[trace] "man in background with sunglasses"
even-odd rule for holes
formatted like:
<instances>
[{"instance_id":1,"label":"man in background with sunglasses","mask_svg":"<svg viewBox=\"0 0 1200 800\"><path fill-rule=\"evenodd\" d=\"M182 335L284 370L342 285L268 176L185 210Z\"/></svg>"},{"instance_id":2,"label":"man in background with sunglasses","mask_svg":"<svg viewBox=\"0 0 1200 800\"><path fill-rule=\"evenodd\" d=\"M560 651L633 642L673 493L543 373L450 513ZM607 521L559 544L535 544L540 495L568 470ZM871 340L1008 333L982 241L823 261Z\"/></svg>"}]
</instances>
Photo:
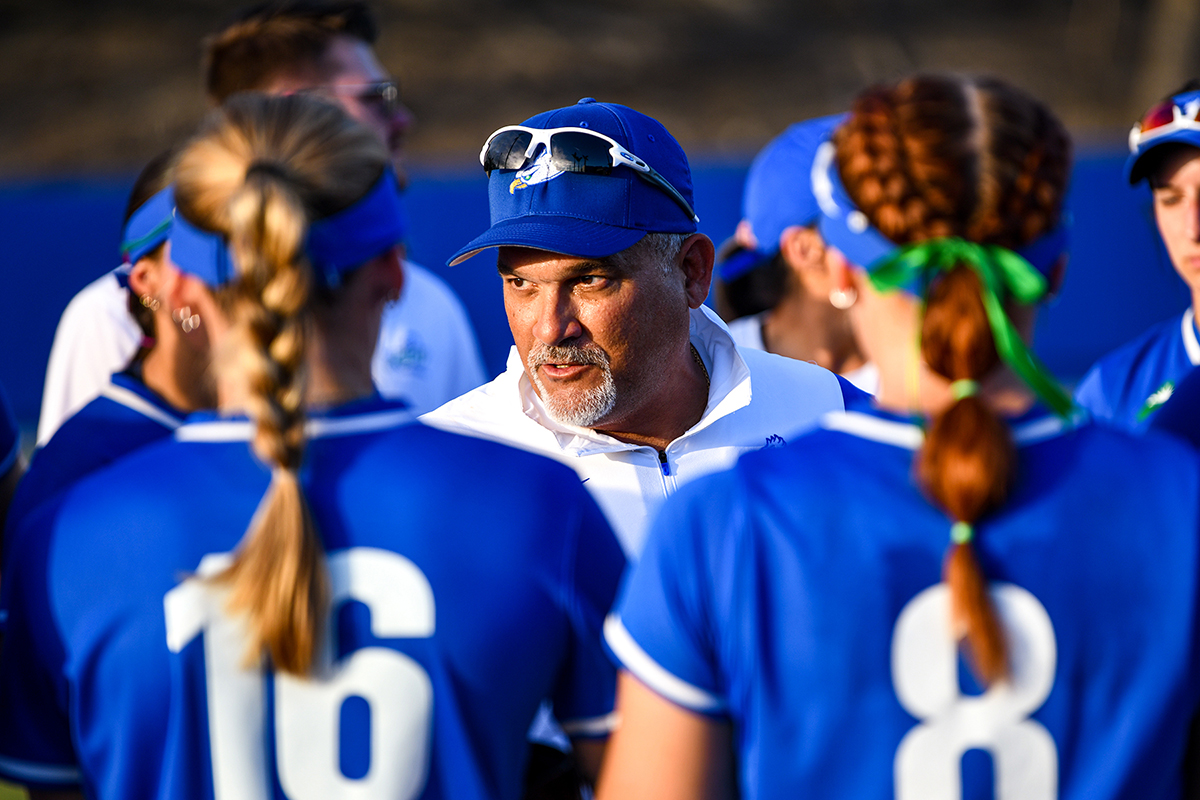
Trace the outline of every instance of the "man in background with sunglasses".
<instances>
[{"instance_id":1,"label":"man in background with sunglasses","mask_svg":"<svg viewBox=\"0 0 1200 800\"><path fill-rule=\"evenodd\" d=\"M1180 315L1158 324L1133 341L1105 356L1085 375L1076 392L1076 401L1095 417L1136 432L1148 426L1157 408L1171 397L1176 385L1200 363L1200 343L1196 322L1196 311L1200 306L1200 114L1200 81L1192 81L1150 109L1130 132L1130 154L1125 165L1125 175L1131 185L1147 180L1151 191L1156 224L1173 267L1188 287L1192 304Z\"/></svg>"},{"instance_id":2,"label":"man in background with sunglasses","mask_svg":"<svg viewBox=\"0 0 1200 800\"><path fill-rule=\"evenodd\" d=\"M375 132L390 150L401 187L408 183L402 159L406 134L414 118L400 101L398 87L378 61L373 49L379 30L369 7L360 0L274 0L242 9L224 29L205 40L205 82L210 99L217 104L235 92L251 90L273 93L311 92L328 98ZM406 399L417 413L425 412L481 384L485 378L482 361L471 324L459 299L443 280L421 267L405 261L402 297L385 310L371 372L382 395Z\"/></svg>"},{"instance_id":3,"label":"man in background with sunglasses","mask_svg":"<svg viewBox=\"0 0 1200 800\"><path fill-rule=\"evenodd\" d=\"M515 343L506 370L497 379L422 418L436 427L492 438L552 456L575 468L608 516L626 552L637 558L650 516L680 484L732 465L741 453L783 443L826 412L845 408L846 398L864 396L849 384L815 365L736 347L722 321L705 305L715 260L712 240L698 232L689 166L682 148L659 122L630 108L586 98L574 106L538 114L521 125L500 128L485 143L480 159L489 175L491 228L457 252L451 264L496 247L505 305ZM532 489L531 501L551 501Z\"/></svg>"},{"instance_id":4,"label":"man in background with sunglasses","mask_svg":"<svg viewBox=\"0 0 1200 800\"><path fill-rule=\"evenodd\" d=\"M377 23L366 4L357 0L294 0L259 4L241 10L228 25L205 41L204 74L209 98L215 105L237 91L314 92L329 98L375 132L391 152L398 180L407 183L402 161L405 135L414 118L400 102L397 87L379 63L372 46L378 35ZM402 297L386 308L371 369L378 390L387 397L406 399L417 413L425 412L481 384L486 377L474 332L461 301L444 281L418 265L405 261ZM59 323L47 369L37 439L43 445L64 421L98 394L111 373L123 369L137 348L141 333L125 306L127 292L107 273L75 296Z\"/></svg>"}]
</instances>

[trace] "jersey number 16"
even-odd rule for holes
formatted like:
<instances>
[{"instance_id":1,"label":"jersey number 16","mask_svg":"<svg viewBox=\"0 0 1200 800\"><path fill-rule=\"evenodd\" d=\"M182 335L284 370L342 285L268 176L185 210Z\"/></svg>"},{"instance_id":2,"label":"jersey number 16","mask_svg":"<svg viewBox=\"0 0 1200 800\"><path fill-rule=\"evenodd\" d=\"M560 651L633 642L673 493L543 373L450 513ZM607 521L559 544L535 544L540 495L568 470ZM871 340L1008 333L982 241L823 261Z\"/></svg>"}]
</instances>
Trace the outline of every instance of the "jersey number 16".
<instances>
[{"instance_id":1,"label":"jersey number 16","mask_svg":"<svg viewBox=\"0 0 1200 800\"><path fill-rule=\"evenodd\" d=\"M423 790L428 774L433 695L430 677L417 662L394 649L364 646L334 665L329 635L310 680L279 674L274 677L274 737L276 744L276 769L282 790L292 800L414 798ZM272 781L266 753L265 684L261 670L244 667L245 641L242 621L225 612L227 590L204 580L228 567L230 554L210 554L202 560L197 573L166 594L164 601L168 647L176 654L203 632L209 734L215 800L270 797ZM353 548L328 555L334 607L348 598L362 603L370 610L372 634L379 638L424 638L436 630L433 592L425 575L410 560L388 551L371 548ZM366 774L357 780L346 777L339 767L339 720L343 703L352 696L366 701L370 710L370 764Z\"/></svg>"}]
</instances>

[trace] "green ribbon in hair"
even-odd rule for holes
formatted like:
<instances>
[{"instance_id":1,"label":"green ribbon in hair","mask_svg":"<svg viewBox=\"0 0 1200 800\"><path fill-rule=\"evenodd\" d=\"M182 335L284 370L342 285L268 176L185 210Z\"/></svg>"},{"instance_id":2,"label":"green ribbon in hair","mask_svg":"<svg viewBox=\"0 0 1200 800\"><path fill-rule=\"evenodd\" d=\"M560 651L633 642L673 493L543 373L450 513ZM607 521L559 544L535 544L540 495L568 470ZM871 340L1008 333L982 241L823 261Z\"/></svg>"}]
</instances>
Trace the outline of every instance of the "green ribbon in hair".
<instances>
[{"instance_id":1,"label":"green ribbon in hair","mask_svg":"<svg viewBox=\"0 0 1200 800\"><path fill-rule=\"evenodd\" d=\"M994 245L983 245L956 238L941 238L907 245L873 263L867 272L876 291L885 292L912 286L927 287L932 276L939 272L948 272L961 264L973 270L981 281L981 296L999 356L1052 411L1061 417L1069 416L1073 407L1072 400L1023 342L1003 308L1003 298L1010 296L1025 304L1036 302L1047 290L1046 278L1016 252Z\"/></svg>"}]
</instances>

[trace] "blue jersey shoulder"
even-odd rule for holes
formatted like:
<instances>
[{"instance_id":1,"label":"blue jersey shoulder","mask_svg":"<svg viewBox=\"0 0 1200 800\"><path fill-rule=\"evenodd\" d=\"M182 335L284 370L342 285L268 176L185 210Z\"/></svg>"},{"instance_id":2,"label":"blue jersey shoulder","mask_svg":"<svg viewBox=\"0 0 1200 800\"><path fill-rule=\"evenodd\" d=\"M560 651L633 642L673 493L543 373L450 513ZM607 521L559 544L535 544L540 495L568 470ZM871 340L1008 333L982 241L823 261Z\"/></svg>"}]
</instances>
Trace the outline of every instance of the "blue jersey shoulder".
<instances>
[{"instance_id":1,"label":"blue jersey shoulder","mask_svg":"<svg viewBox=\"0 0 1200 800\"><path fill-rule=\"evenodd\" d=\"M1200 448L1200 370L1194 369L1179 382L1169 399L1150 418L1150 428L1170 433L1191 443L1193 447Z\"/></svg>"},{"instance_id":2,"label":"blue jersey shoulder","mask_svg":"<svg viewBox=\"0 0 1200 800\"><path fill-rule=\"evenodd\" d=\"M830 429L815 431L783 447L747 454L731 472L695 481L666 504L626 585L606 638L621 662L663 695L696 711L728 716L747 733L740 766L753 798L800 792L816 797L877 797L889 785L902 795L922 780L962 781L955 794L975 794L1006 768L1001 741L938 748L955 766L944 773L912 754L946 703L970 705L983 690L961 671L954 643L947 632L941 571L953 521L926 500L912 481L912 459L921 442L920 428L888 415L829 415ZM1101 783L1128 794L1151 786L1168 795L1198 695L1194 649L1199 468L1188 448L1160 437L1141 438L1086 423L1076 426L1041 417L1013 426L1020 450L1018 475L1005 506L976 525L978 555L1021 661L1013 671L1016 694L1025 698L1016 719L1037 730L1039 766L1021 768L1049 783L1048 796L1082 797ZM994 754L990 770L965 757L974 746ZM1138 753L1117 741L1157 743ZM1064 751L1080 757L1058 761Z\"/></svg>"},{"instance_id":3,"label":"blue jersey shoulder","mask_svg":"<svg viewBox=\"0 0 1200 800\"><path fill-rule=\"evenodd\" d=\"M603 516L572 471L542 456L425 427L397 408L383 407L356 414L314 417L300 478L324 547L333 594L330 683L316 681L308 695L344 711L278 729L321 728L330 738L271 741L265 779L286 786L310 779L332 795L340 782L379 770L385 782L411 775L402 758L364 761L379 731L413 731L422 741L389 742L396 752L432 752L420 779L429 781L426 797L492 796L494 785L515 793L526 752L525 733L540 702L548 698L568 731L604 733L612 707L615 675L600 646L599 630L625 564L622 552ZM263 716L230 720L208 714L230 698L210 678L212 670L242 663L244 652L227 649L224 605L203 577L223 568L248 527L272 477L248 450L249 424L239 420L201 419L83 479L31 515L22 541L43 541L45 568L34 570L31 585L10 599L24 614L21 631L45 624L62 641L63 657L11 658L18 680L0 682L0 729L20 730L38 712L52 721L37 756L52 767L63 760L55 742L73 743L84 775L101 797L140 794L203 798L231 790L212 786L230 751L263 746L245 732L272 727L268 715L307 713L279 679L238 684L274 694L240 706ZM5 713L7 693L44 674L59 675L73 697L69 708L59 705L52 684L15 719ZM0 732L0 773L14 751L31 756ZM316 741L334 742L334 752L294 753ZM345 707L343 688L363 700ZM61 729L64 709L71 714L69 736ZM121 759L136 751L144 768ZM35 611L38 594L46 597L44 612Z\"/></svg>"},{"instance_id":4,"label":"blue jersey shoulder","mask_svg":"<svg viewBox=\"0 0 1200 800\"><path fill-rule=\"evenodd\" d=\"M147 444L166 437L180 424L183 415L139 381L126 375L116 374L105 391L66 421L46 444L36 452L29 469L19 485L9 518L14 522L37 505L80 478Z\"/></svg>"},{"instance_id":5,"label":"blue jersey shoulder","mask_svg":"<svg viewBox=\"0 0 1200 800\"><path fill-rule=\"evenodd\" d=\"M19 453L20 439L19 429L14 415L4 390L0 386L0 477L8 472L16 462Z\"/></svg>"},{"instance_id":6,"label":"blue jersey shoulder","mask_svg":"<svg viewBox=\"0 0 1200 800\"><path fill-rule=\"evenodd\" d=\"M1144 430L1150 412L1169 396L1175 382L1190 371L1200 354L1196 339L1195 327L1190 310L1182 315L1157 324L1135 339L1100 359L1079 384L1075 396L1076 402L1098 419L1129 430Z\"/></svg>"}]
</instances>

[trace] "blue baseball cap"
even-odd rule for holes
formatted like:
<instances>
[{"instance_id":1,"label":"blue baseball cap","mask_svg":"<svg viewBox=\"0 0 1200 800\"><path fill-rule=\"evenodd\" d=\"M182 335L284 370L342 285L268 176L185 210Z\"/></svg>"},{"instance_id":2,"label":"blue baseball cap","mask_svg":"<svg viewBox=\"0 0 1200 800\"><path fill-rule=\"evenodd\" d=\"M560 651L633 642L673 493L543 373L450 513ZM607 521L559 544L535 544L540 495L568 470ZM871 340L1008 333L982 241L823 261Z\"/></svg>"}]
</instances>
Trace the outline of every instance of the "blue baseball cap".
<instances>
[{"instance_id":1,"label":"blue baseball cap","mask_svg":"<svg viewBox=\"0 0 1200 800\"><path fill-rule=\"evenodd\" d=\"M671 191L632 167L620 163L607 174L561 170L551 162L550 148L539 145L520 169L493 168L488 184L491 227L459 250L447 262L452 266L488 248L503 246L527 247L584 258L603 258L630 247L649 233L696 233L698 218L687 213ZM692 179L686 155L674 137L657 120L625 106L583 98L575 105L534 115L519 127L542 130L563 128L584 129L612 140L651 169L676 192L688 206L694 207Z\"/></svg>"},{"instance_id":2,"label":"blue baseball cap","mask_svg":"<svg viewBox=\"0 0 1200 800\"><path fill-rule=\"evenodd\" d=\"M763 265L779 252L781 235L789 227L814 225L820 214L820 208L811 190L811 173L817 149L847 117L844 113L802 121L792 125L770 142L757 154L748 171L743 196L742 212L756 243L753 247L743 247L733 251L728 259L718 266L720 277L726 281L731 281Z\"/></svg>"},{"instance_id":3,"label":"blue baseball cap","mask_svg":"<svg viewBox=\"0 0 1200 800\"><path fill-rule=\"evenodd\" d=\"M1130 184L1135 184L1147 176L1148 162L1144 159L1148 153L1161 145L1170 144L1182 144L1200 148L1200 90L1190 90L1175 95L1160 102L1149 109L1139 122L1134 125L1129 134L1130 155L1126 161L1124 169L1125 175Z\"/></svg>"}]
</instances>

